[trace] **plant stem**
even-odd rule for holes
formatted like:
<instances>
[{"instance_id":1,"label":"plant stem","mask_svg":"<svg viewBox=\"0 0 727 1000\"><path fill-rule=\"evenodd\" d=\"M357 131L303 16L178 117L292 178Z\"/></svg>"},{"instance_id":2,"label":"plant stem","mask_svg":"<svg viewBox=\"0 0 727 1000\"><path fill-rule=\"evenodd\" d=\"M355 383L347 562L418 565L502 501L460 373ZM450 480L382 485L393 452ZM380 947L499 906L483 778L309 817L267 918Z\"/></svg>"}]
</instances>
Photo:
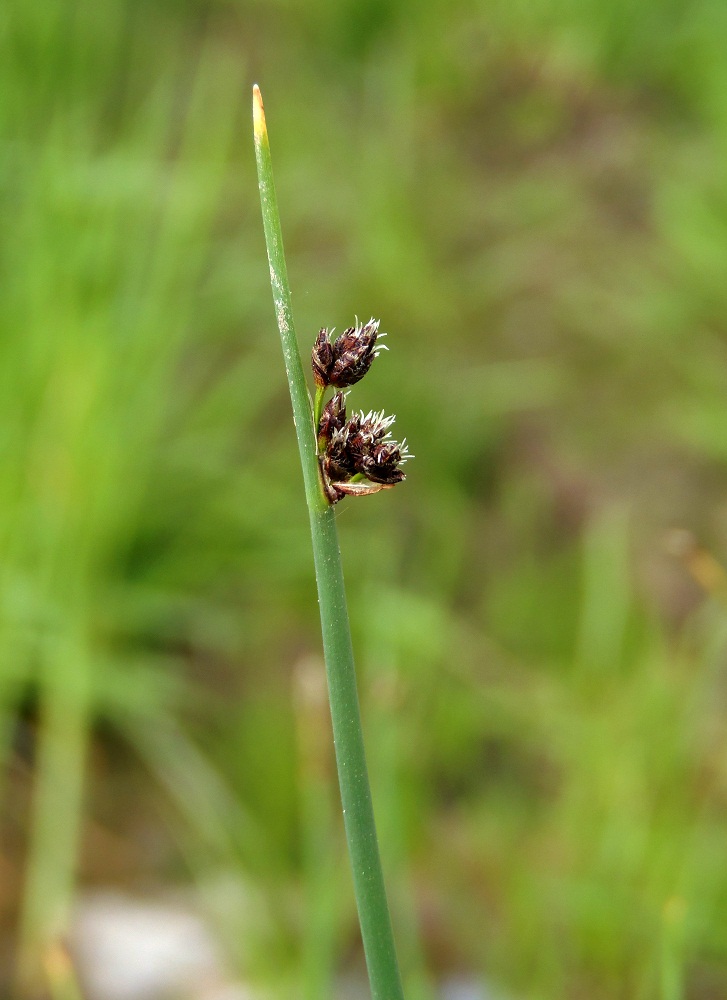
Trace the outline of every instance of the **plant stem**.
<instances>
[{"instance_id":1,"label":"plant stem","mask_svg":"<svg viewBox=\"0 0 727 1000\"><path fill-rule=\"evenodd\" d=\"M316 447L316 431L293 321L291 301L264 112L260 92L256 85L253 92L254 135L260 194L274 305L281 338L294 415L310 520L335 749L346 834L366 961L373 1000L404 1000L381 866L366 763L342 566L333 509L326 499L320 485Z\"/></svg>"},{"instance_id":2,"label":"plant stem","mask_svg":"<svg viewBox=\"0 0 727 1000\"><path fill-rule=\"evenodd\" d=\"M91 669L85 640L74 628L67 637L42 665L41 682L41 725L38 744L37 777L33 808L33 815L16 976L16 990L19 996L33 995L38 985L39 961L49 949L53 949L67 926L73 894L77 847L81 823L91 698Z\"/></svg>"},{"instance_id":3,"label":"plant stem","mask_svg":"<svg viewBox=\"0 0 727 1000\"><path fill-rule=\"evenodd\" d=\"M321 386L316 387L314 406L314 427L317 433L323 408L323 401L325 393L325 388Z\"/></svg>"}]
</instances>

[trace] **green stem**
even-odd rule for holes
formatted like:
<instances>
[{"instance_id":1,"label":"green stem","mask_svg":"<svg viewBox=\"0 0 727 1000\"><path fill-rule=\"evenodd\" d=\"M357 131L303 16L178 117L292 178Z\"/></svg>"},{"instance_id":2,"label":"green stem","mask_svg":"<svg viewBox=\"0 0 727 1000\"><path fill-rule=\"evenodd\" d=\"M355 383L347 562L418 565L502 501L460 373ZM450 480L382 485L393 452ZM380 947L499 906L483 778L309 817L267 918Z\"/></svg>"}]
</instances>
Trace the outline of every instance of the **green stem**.
<instances>
[{"instance_id":1,"label":"green stem","mask_svg":"<svg viewBox=\"0 0 727 1000\"><path fill-rule=\"evenodd\" d=\"M274 304L283 348L309 511L334 739L344 821L364 949L373 1000L404 1000L378 847L365 754L341 558L333 509L326 499L320 486L313 415L293 322L291 301L264 113L259 88L253 88L254 135L260 193Z\"/></svg>"},{"instance_id":2,"label":"green stem","mask_svg":"<svg viewBox=\"0 0 727 1000\"><path fill-rule=\"evenodd\" d=\"M317 386L316 389L314 405L314 426L317 434L323 409L323 402L325 394L325 387Z\"/></svg>"},{"instance_id":3,"label":"green stem","mask_svg":"<svg viewBox=\"0 0 727 1000\"><path fill-rule=\"evenodd\" d=\"M85 642L74 630L41 667L41 727L39 736L36 787L34 795L33 818L20 937L17 977L18 996L32 995L38 983L40 961L50 954L67 927L72 900L78 841L81 821L85 763L87 751L91 693L91 672Z\"/></svg>"}]
</instances>

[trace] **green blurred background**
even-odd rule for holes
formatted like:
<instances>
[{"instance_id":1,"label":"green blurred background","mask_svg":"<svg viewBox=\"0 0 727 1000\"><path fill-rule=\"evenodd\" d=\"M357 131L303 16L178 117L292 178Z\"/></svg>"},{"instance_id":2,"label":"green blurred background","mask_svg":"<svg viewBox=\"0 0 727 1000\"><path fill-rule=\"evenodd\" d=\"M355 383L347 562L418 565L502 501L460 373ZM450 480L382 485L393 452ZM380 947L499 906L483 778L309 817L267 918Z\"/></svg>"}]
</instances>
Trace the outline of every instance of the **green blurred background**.
<instances>
[{"instance_id":1,"label":"green blurred background","mask_svg":"<svg viewBox=\"0 0 727 1000\"><path fill-rule=\"evenodd\" d=\"M307 0L76 0L4 0L0 13L0 745L3 766L0 856L0 993L28 997L74 995L55 943L65 938L81 900L99 888L156 901L183 893L210 926L232 974L257 998L342 999L362 965L332 762L307 518L263 244L251 135L250 86L258 81L265 100L298 329L304 352L319 328L380 315L389 347L351 402L393 412L416 457L400 489L338 506L375 805L408 999L432 1000L452 977L508 1000L722 1000L727 993L727 589L719 563L727 556L727 12L724 0Z\"/></svg>"}]
</instances>

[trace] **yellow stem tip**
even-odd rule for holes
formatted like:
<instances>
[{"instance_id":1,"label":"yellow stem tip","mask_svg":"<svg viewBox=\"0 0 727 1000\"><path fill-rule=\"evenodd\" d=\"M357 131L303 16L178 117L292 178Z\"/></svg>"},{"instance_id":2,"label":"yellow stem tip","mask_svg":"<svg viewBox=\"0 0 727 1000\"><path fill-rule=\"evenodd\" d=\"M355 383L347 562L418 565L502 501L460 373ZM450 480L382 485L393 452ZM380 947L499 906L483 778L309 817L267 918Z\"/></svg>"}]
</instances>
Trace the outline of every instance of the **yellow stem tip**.
<instances>
[{"instance_id":1,"label":"yellow stem tip","mask_svg":"<svg viewBox=\"0 0 727 1000\"><path fill-rule=\"evenodd\" d=\"M260 89L256 83L253 88L253 111L254 133L256 139L263 137L266 133L266 129L265 114Z\"/></svg>"}]
</instances>

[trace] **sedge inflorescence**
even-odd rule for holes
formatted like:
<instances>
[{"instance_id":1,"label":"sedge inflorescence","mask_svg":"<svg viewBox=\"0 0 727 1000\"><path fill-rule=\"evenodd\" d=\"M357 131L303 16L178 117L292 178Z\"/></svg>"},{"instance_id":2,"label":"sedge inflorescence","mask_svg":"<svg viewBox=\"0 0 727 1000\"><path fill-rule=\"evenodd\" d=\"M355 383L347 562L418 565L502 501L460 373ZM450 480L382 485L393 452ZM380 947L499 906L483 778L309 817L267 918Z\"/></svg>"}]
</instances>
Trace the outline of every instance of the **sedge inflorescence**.
<instances>
[{"instance_id":1,"label":"sedge inflorescence","mask_svg":"<svg viewBox=\"0 0 727 1000\"><path fill-rule=\"evenodd\" d=\"M366 495L394 486L406 478L400 466L410 457L405 440L400 443L394 440L390 429L394 422L394 416L385 416L383 412L355 413L347 419L346 398L341 389L354 385L366 375L374 359L385 346L378 342L384 334L379 333L379 321L372 319L367 323L348 328L334 342L328 329L321 329L315 341L312 353L312 367L317 389L316 402L317 436L321 474L325 494L330 503L336 503L346 495ZM329 386L337 389L332 398L321 408L323 397Z\"/></svg>"}]
</instances>

